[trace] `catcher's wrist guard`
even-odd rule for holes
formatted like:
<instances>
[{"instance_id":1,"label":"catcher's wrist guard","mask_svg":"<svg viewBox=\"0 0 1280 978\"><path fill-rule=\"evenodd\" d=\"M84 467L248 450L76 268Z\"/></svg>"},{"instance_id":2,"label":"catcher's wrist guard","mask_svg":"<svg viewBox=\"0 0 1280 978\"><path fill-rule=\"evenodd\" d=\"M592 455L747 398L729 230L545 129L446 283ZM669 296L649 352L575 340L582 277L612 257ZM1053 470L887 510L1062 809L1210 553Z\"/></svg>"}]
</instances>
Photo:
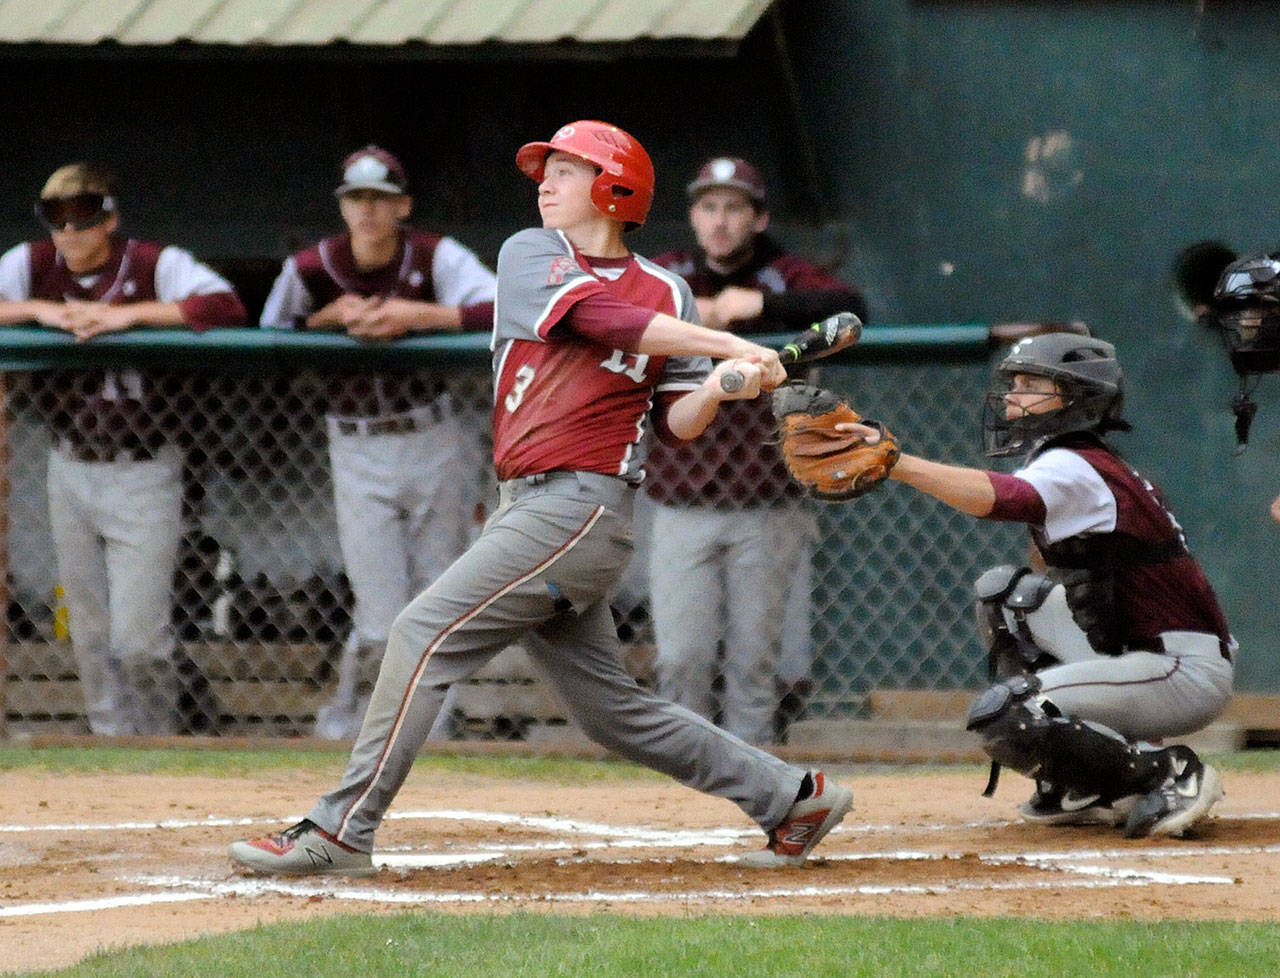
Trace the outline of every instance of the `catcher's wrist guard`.
<instances>
[{"instance_id":1,"label":"catcher's wrist guard","mask_svg":"<svg viewBox=\"0 0 1280 978\"><path fill-rule=\"evenodd\" d=\"M772 408L779 427L781 449L790 473L813 497L826 501L842 501L858 497L878 487L888 476L900 456L896 438L882 423L862 418L839 394L810 385L792 383L774 390ZM869 441L860 435L835 429L838 424L852 422L873 428L880 434L877 440Z\"/></svg>"}]
</instances>

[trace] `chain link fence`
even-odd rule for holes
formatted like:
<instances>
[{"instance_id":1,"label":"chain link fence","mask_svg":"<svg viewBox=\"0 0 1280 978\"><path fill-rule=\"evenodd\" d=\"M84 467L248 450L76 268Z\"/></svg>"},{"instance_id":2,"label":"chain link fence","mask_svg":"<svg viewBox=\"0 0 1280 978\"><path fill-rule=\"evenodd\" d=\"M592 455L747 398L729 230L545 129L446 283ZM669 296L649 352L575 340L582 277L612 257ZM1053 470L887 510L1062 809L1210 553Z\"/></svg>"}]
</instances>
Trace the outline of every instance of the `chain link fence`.
<instances>
[{"instance_id":1,"label":"chain link fence","mask_svg":"<svg viewBox=\"0 0 1280 978\"><path fill-rule=\"evenodd\" d=\"M175 730L200 734L311 735L319 707L331 696L352 619L352 595L338 546L325 426L325 370L317 368L219 368L146 374L159 394L167 439L182 452L182 540L173 578L172 627L177 640ZM851 503L813 506L819 533L813 551L810 682L798 719L815 722L866 715L877 690L972 690L986 673L973 626L971 583L988 565L1021 560L1026 546L1018 528L976 521L893 484ZM8 732L86 733L85 706L69 638L78 625L63 603L52 538L45 478L60 401L48 395L55 373L23 370L4 375L7 496L7 635L3 700ZM978 411L990 364L980 355L929 362L845 364L823 367L821 383L850 393L863 413L886 420L910 451L963 463L978 463ZM532 738L566 723L556 701L515 648L474 679L453 702L448 734L456 738ZM472 536L496 495L488 454L490 383L487 361L476 355L447 364L448 384L466 437L464 479L478 512ZM643 571L646 507L640 507L637 560L620 588L615 609L629 669L648 682L653 640Z\"/></svg>"}]
</instances>

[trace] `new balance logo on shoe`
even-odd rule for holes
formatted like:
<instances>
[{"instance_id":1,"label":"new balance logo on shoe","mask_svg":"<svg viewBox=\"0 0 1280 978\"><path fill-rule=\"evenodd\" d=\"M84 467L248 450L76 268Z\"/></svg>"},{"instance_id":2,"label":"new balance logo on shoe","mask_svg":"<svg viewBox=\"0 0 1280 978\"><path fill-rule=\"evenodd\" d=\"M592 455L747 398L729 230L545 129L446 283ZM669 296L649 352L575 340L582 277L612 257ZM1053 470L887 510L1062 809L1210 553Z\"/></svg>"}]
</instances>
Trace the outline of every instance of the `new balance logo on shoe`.
<instances>
[{"instance_id":1,"label":"new balance logo on shoe","mask_svg":"<svg viewBox=\"0 0 1280 978\"><path fill-rule=\"evenodd\" d=\"M771 831L769 844L764 850L742 857L741 862L746 865L764 868L803 865L812 849L837 824L841 821L852 807L852 791L828 780L822 772L811 772L814 789L810 796L794 803L782 822Z\"/></svg>"},{"instance_id":2,"label":"new balance logo on shoe","mask_svg":"<svg viewBox=\"0 0 1280 978\"><path fill-rule=\"evenodd\" d=\"M376 872L370 854L345 845L310 821L305 819L275 836L231 843L228 849L229 858L240 867L260 873L287 875L329 874L351 876L370 876Z\"/></svg>"},{"instance_id":3,"label":"new balance logo on shoe","mask_svg":"<svg viewBox=\"0 0 1280 978\"><path fill-rule=\"evenodd\" d=\"M820 824L797 822L788 824L786 828L775 833L774 843L776 847L804 847L815 834Z\"/></svg>"},{"instance_id":4,"label":"new balance logo on shoe","mask_svg":"<svg viewBox=\"0 0 1280 978\"><path fill-rule=\"evenodd\" d=\"M334 864L334 860L327 847L322 847L318 850L308 846L303 849L311 860L313 866L327 868L332 868Z\"/></svg>"}]
</instances>

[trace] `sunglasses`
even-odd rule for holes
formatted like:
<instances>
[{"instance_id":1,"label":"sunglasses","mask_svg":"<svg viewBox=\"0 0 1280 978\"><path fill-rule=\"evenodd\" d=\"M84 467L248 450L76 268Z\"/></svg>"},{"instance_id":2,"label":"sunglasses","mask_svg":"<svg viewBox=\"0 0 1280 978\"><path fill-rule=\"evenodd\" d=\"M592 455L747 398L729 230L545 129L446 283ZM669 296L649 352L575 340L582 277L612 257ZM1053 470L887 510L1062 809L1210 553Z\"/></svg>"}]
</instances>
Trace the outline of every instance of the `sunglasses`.
<instances>
[{"instance_id":1,"label":"sunglasses","mask_svg":"<svg viewBox=\"0 0 1280 978\"><path fill-rule=\"evenodd\" d=\"M51 231L60 231L68 226L77 231L94 227L106 221L115 211L115 201L113 196L95 193L81 193L70 197L52 198L42 198L35 203L36 217Z\"/></svg>"}]
</instances>

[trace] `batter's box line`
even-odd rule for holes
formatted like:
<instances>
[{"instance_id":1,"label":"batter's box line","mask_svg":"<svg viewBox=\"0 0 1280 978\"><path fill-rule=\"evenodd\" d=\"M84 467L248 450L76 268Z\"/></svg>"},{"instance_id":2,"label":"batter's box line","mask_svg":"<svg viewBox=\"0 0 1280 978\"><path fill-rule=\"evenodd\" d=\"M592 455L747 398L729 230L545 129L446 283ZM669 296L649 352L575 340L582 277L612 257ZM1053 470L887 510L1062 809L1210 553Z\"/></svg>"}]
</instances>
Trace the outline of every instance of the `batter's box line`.
<instances>
[{"instance_id":1,"label":"batter's box line","mask_svg":"<svg viewBox=\"0 0 1280 978\"><path fill-rule=\"evenodd\" d=\"M989 853L983 857L992 861L1017 862L1021 861L1050 863L1058 861L1077 860L1108 860L1168 858L1191 858L1211 856L1267 855L1280 853L1280 844L1236 846L1212 845L1201 845L1192 843L1175 846L1066 850L1035 852Z\"/></svg>"},{"instance_id":2,"label":"batter's box line","mask_svg":"<svg viewBox=\"0 0 1280 978\"><path fill-rule=\"evenodd\" d=\"M1040 881L959 880L951 883L925 884L871 884L824 886L723 888L677 891L624 890L612 891L593 889L576 892L548 892L523 894L479 893L452 891L433 893L409 892L381 887L364 887L282 882L278 880L245 880L229 882L209 882L180 877L130 877L128 882L171 890L206 892L213 895L242 897L274 895L307 898L319 897L369 903L440 905L466 903L522 904L529 903L706 903L750 900L902 895L943 895L966 892L1003 892L1183 885L1229 885L1235 881L1225 877L1196 877L1172 874L1126 874L1110 877Z\"/></svg>"},{"instance_id":3,"label":"batter's box line","mask_svg":"<svg viewBox=\"0 0 1280 978\"><path fill-rule=\"evenodd\" d=\"M276 895L398 905L441 905L475 903L718 903L757 899L905 895L942 895L967 892L998 892L1184 885L1234 885L1234 878L1059 863L1050 863L1050 868L1084 877L1041 881L962 880L943 884L868 884L853 886L818 886L678 891L632 891L610 892L596 889L574 893L549 893L518 895L462 892L412 893L379 887L359 887L244 879L229 883L174 876L130 876L122 881L162 891L117 895L106 897L0 906L0 919L63 913L75 913L232 897ZM844 859L900 859L904 861L958 859L961 855L901 852L849 854Z\"/></svg>"},{"instance_id":4,"label":"batter's box line","mask_svg":"<svg viewBox=\"0 0 1280 978\"><path fill-rule=\"evenodd\" d=\"M1100 877L1114 881L1141 881L1171 885L1222 885L1235 883L1235 878L1211 875L1169 873L1164 871L1107 866L1085 861L1088 857L1084 853L1033 854L1024 853L988 854L966 852L937 852L901 850L893 852L826 853L820 858L829 862L884 861L964 861L976 858L983 865L1000 866L1016 865L1058 873L1067 873L1090 877Z\"/></svg>"}]
</instances>

